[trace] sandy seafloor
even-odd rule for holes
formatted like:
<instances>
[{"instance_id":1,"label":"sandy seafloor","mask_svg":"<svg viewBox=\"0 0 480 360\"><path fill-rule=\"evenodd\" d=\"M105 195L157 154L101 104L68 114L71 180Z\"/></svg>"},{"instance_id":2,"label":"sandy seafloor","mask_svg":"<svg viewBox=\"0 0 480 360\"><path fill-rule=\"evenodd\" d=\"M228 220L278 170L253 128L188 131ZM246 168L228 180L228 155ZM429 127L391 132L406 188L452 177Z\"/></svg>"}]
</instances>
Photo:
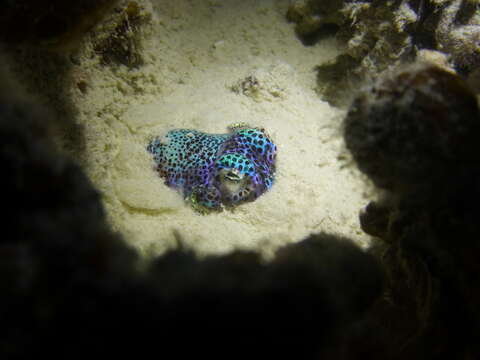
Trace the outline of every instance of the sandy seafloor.
<instances>
[{"instance_id":1,"label":"sandy seafloor","mask_svg":"<svg viewBox=\"0 0 480 360\"><path fill-rule=\"evenodd\" d=\"M175 245L180 237L185 246L201 254L222 253L241 248L259 250L268 255L278 246L300 240L312 233L323 231L348 236L363 247L368 246L369 238L359 229L358 212L366 203L364 182L346 155L341 135L341 121L345 113L320 100L316 91L315 66L331 59L339 53L339 46L334 39L324 39L314 46L306 47L295 37L293 26L284 19L289 1L275 0L224 0L166 1L153 1L153 21L146 31L143 49L145 65L132 71L125 68L110 69L85 56L83 65L74 76L87 79L89 86L87 94L77 93L74 99L79 110L78 119L85 137L85 150L78 158L92 180L102 193L109 221L136 248L146 255L158 254ZM175 128L187 128L214 133L225 133L229 124L245 122L252 126L264 127L278 147L277 174L273 188L254 202L241 205L233 210L201 216L185 203L180 194L167 187L153 169L153 160L145 148L149 139ZM231 90L250 74L257 78L260 86L255 96Z\"/></svg>"}]
</instances>

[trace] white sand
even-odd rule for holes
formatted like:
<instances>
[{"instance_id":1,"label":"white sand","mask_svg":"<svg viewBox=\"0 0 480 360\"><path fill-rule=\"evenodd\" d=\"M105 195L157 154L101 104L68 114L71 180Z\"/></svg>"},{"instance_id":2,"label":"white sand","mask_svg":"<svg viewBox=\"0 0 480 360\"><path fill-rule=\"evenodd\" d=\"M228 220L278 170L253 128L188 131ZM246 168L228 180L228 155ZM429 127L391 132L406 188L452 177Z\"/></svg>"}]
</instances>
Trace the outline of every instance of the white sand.
<instances>
[{"instance_id":1,"label":"white sand","mask_svg":"<svg viewBox=\"0 0 480 360\"><path fill-rule=\"evenodd\" d=\"M320 100L314 90L316 83L315 66L332 58L339 52L335 40L324 40L314 47L304 47L294 34L293 26L287 23L284 16L289 1L228 0L162 1L153 1L154 23L145 45L146 65L138 70L122 69L112 72L93 59L85 74L91 85L87 95L78 95L77 103L80 109L79 121L84 127L86 138L86 150L81 159L94 183L104 193L104 202L112 225L145 254L157 254L176 244L175 232L179 234L185 245L194 249L200 254L228 252L233 249L258 249L267 255L278 246L300 240L314 232L324 231L348 236L362 246L368 246L368 237L361 232L358 221L358 210L367 203L364 197L365 187L352 166L339 159L344 152L340 128L343 113ZM194 212L177 192L167 187L153 169L153 161L145 149L148 139L175 128L189 128L212 133L225 133L228 125L239 122L264 127L278 147L276 182L271 190L254 202L239 206L235 210L202 216ZM260 87L255 95L232 92L232 87L250 75L256 76Z\"/></svg>"}]
</instances>

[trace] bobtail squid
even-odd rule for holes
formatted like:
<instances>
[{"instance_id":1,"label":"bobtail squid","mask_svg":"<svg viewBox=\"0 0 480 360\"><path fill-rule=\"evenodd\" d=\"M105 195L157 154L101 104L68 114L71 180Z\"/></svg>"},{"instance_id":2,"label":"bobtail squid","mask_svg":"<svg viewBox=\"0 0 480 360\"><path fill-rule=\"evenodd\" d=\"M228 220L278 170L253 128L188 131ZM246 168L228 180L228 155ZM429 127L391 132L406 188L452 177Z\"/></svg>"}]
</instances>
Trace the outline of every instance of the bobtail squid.
<instances>
[{"instance_id":1,"label":"bobtail squid","mask_svg":"<svg viewBox=\"0 0 480 360\"><path fill-rule=\"evenodd\" d=\"M157 137L150 141L146 150L151 153L155 162L155 167L161 177L165 179L165 184L180 191L196 210L202 213L206 213L210 210L220 210L224 207L231 208L245 202L253 201L272 187L274 180L277 148L263 128L248 127L245 123L230 126L230 132L226 134L210 134L194 130L185 129L171 130L162 138Z\"/></svg>"}]
</instances>

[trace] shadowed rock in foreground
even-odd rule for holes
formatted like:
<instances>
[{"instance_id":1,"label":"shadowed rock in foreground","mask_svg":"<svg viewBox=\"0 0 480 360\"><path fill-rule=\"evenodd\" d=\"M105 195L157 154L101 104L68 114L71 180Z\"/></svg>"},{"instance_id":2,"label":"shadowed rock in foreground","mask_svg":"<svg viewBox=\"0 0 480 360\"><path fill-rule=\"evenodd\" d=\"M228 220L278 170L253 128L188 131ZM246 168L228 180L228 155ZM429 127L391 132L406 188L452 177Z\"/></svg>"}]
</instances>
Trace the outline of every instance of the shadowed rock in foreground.
<instances>
[{"instance_id":1,"label":"shadowed rock in foreground","mask_svg":"<svg viewBox=\"0 0 480 360\"><path fill-rule=\"evenodd\" d=\"M418 64L401 68L380 79L371 87L355 98L346 118L344 131L346 144L361 170L380 188L384 190L378 200L370 203L359 216L364 231L381 239L377 249L388 276L387 297L377 305L370 318L377 317L376 330L388 334L391 349L403 349L392 358L444 358L473 359L480 353L477 336L480 332L480 313L477 306L480 302L479 281L480 229L478 225L480 193L480 175L478 143L480 132L480 114L474 94L458 76L430 65Z\"/></svg>"}]
</instances>

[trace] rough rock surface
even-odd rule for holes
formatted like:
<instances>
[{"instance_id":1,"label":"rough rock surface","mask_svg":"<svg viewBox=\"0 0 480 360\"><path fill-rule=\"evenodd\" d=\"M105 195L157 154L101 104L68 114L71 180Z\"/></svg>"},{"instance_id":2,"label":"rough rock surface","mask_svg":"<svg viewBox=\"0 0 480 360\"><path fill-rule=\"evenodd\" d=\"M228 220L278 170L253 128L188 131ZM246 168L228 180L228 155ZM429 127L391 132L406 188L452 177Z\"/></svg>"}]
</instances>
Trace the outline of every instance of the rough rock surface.
<instances>
[{"instance_id":1,"label":"rough rock surface","mask_svg":"<svg viewBox=\"0 0 480 360\"><path fill-rule=\"evenodd\" d=\"M390 67L415 59L420 50L437 50L447 55L449 66L462 74L467 75L475 71L480 65L480 12L478 0L432 0L418 1L414 0L388 1L379 0L369 1L352 0L336 1L307 0L295 2L286 17L297 23L297 34L301 37L310 36L310 33L299 31L307 20L318 17L321 21L317 28L333 22L341 25L336 36L346 42L345 55L351 57L350 71L362 77L372 77ZM335 102L338 92L333 85L329 88L319 89L327 99ZM345 77L352 78L352 75L344 70L345 61L340 58L336 64L336 70L345 73ZM320 79L328 69L319 66ZM342 84L348 85L348 79L341 79ZM321 15L328 10L328 16Z\"/></svg>"}]
</instances>

